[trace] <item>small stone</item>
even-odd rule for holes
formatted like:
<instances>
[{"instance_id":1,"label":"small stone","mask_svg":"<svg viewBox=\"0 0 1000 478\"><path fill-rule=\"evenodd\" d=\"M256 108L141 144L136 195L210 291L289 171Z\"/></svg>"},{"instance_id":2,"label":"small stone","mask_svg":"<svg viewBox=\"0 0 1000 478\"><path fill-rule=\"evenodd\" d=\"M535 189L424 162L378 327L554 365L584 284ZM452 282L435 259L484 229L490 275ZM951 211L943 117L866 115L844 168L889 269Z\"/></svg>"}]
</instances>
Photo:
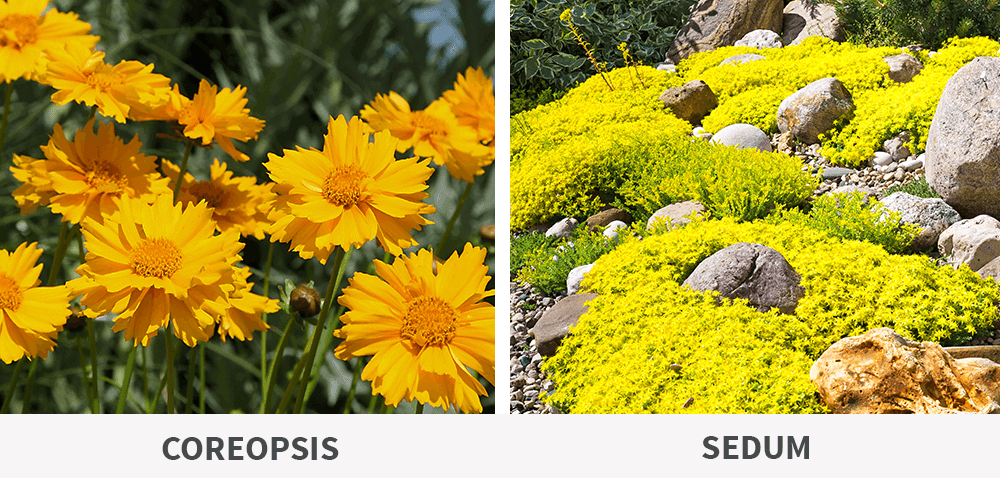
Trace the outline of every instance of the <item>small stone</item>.
<instances>
[{"instance_id":1,"label":"small stone","mask_svg":"<svg viewBox=\"0 0 1000 478\"><path fill-rule=\"evenodd\" d=\"M874 153L873 164L883 166L887 165L892 162L892 158L890 154L882 151L878 151Z\"/></svg>"},{"instance_id":2,"label":"small stone","mask_svg":"<svg viewBox=\"0 0 1000 478\"><path fill-rule=\"evenodd\" d=\"M883 181L891 181L894 177L894 173L886 173L882 178Z\"/></svg>"},{"instance_id":3,"label":"small stone","mask_svg":"<svg viewBox=\"0 0 1000 478\"><path fill-rule=\"evenodd\" d=\"M670 370L677 372L681 370L682 368L681 364L673 363L669 366Z\"/></svg>"},{"instance_id":4,"label":"small stone","mask_svg":"<svg viewBox=\"0 0 1000 478\"><path fill-rule=\"evenodd\" d=\"M527 356L526 355L522 355L519 360L520 360L520 364L525 367L526 367L531 363L531 359Z\"/></svg>"},{"instance_id":5,"label":"small stone","mask_svg":"<svg viewBox=\"0 0 1000 478\"><path fill-rule=\"evenodd\" d=\"M689 397L682 405L682 408L686 409L687 408L691 406L694 402L694 401L693 397Z\"/></svg>"},{"instance_id":6,"label":"small stone","mask_svg":"<svg viewBox=\"0 0 1000 478\"><path fill-rule=\"evenodd\" d=\"M897 169L894 174L894 177L896 181L900 181L904 178L905 174L905 170L903 169Z\"/></svg>"}]
</instances>

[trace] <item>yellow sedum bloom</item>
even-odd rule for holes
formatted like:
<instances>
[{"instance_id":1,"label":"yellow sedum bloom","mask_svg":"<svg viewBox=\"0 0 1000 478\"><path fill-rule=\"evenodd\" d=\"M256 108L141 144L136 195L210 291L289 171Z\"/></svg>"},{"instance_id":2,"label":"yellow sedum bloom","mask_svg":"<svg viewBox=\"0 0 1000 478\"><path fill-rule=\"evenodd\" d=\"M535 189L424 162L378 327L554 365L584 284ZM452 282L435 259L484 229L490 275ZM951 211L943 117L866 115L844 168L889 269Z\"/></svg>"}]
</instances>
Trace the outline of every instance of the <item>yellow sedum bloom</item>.
<instances>
[{"instance_id":1,"label":"yellow sedum bloom","mask_svg":"<svg viewBox=\"0 0 1000 478\"><path fill-rule=\"evenodd\" d=\"M420 202L428 196L426 181L434 172L426 163L413 158L396 161L394 157L395 139L387 132L374 133L374 141L369 142L370 134L362 132L361 121L355 117L349 122L342 115L335 120L331 116L322 152L312 149L285 150L283 157L271 154L266 164L279 195L268 218L273 223L270 231L272 241L289 242L292 249L305 259L315 256L324 263L335 248L359 247L374 238L390 253L398 255L406 248L417 244L410 232L432 223L421 215L435 212L434 206Z\"/></svg>"},{"instance_id":2,"label":"yellow sedum bloom","mask_svg":"<svg viewBox=\"0 0 1000 478\"><path fill-rule=\"evenodd\" d=\"M217 229L221 232L231 229L236 229L244 236L252 236L258 239L264 239L267 225L267 214L270 209L270 204L277 196L272 191L273 183L257 185L255 177L233 177L233 172L227 169L226 164L215 159L211 167L209 180L196 181L193 175L186 173L178 199L181 204L194 204L204 200L213 210L212 219L217 223ZM180 168L168 160L163 160L164 170L170 180L170 190L174 188Z\"/></svg>"},{"instance_id":3,"label":"yellow sedum bloom","mask_svg":"<svg viewBox=\"0 0 1000 478\"><path fill-rule=\"evenodd\" d=\"M477 128L460 123L452 109L452 104L442 98L431 103L426 109L419 111L412 111L406 100L393 91L388 95L378 94L371 104L364 107L361 116L367 123L366 131L379 131L388 130L399 142L396 149L401 153L413 148L415 156L432 158L436 164L444 165L453 177L474 183L474 177L484 173L482 167L492 162L492 150L480 144Z\"/></svg>"},{"instance_id":4,"label":"yellow sedum bloom","mask_svg":"<svg viewBox=\"0 0 1000 478\"><path fill-rule=\"evenodd\" d=\"M75 13L62 13L53 9L42 15L48 3L46 0L0 0L0 79L8 83L19 78L30 78L40 65L44 52L56 50L68 45L77 45L84 48L91 48L98 42L98 37L86 34L92 29L88 23L80 21Z\"/></svg>"},{"instance_id":5,"label":"yellow sedum bloom","mask_svg":"<svg viewBox=\"0 0 1000 478\"><path fill-rule=\"evenodd\" d=\"M372 391L384 396L387 404L395 406L402 400L414 400L448 410L450 404L465 412L481 412L483 408L477 395L486 395L486 390L465 367L470 367L484 376L492 385L495 377L494 306L481 300L494 295L494 290L485 290L490 278L483 262L488 252L467 243L461 254L455 253L444 263L438 263L435 272L433 254L427 250L398 258L392 265L375 260L376 276L357 272L337 302L349 309L342 317L344 326L333 333L344 340L335 350L336 357L344 360L367 355L374 355L363 371L361 377L372 382Z\"/></svg>"},{"instance_id":6,"label":"yellow sedum bloom","mask_svg":"<svg viewBox=\"0 0 1000 478\"><path fill-rule=\"evenodd\" d=\"M159 194L170 193L167 182L156 170L155 158L138 153L142 145L136 136L128 145L115 135L113 124L101 124L94 134L95 119L91 119L70 141L65 137L61 126L57 124L47 146L42 147L46 160L17 157L11 170L19 180L28 179L13 194L23 213L32 211L37 205L46 203L54 213L63 215L63 220L79 224L86 217L101 221L101 215L113 213L118 206L112 199L138 197L149 203Z\"/></svg>"},{"instance_id":7,"label":"yellow sedum bloom","mask_svg":"<svg viewBox=\"0 0 1000 478\"><path fill-rule=\"evenodd\" d=\"M170 78L152 72L153 64L147 65L137 61L122 61L113 66L104 62L105 52L94 51L77 44L71 44L62 49L56 49L48 52L48 60L42 82L60 90L52 95L52 102L61 105L74 101L91 106L98 106L98 111L103 115L114 118L116 122L124 123L133 105L139 104L154 108L167 102L170 94Z\"/></svg>"},{"instance_id":8,"label":"yellow sedum bloom","mask_svg":"<svg viewBox=\"0 0 1000 478\"><path fill-rule=\"evenodd\" d=\"M0 360L9 364L25 356L46 358L55 345L54 340L69 316L69 291L65 286L47 287L37 287L41 282L39 278L43 265L35 265L43 251L37 248L37 243L23 243L12 253L0 249Z\"/></svg>"},{"instance_id":9,"label":"yellow sedum bloom","mask_svg":"<svg viewBox=\"0 0 1000 478\"><path fill-rule=\"evenodd\" d=\"M222 312L231 306L230 299L250 292L232 264L241 259L238 253L243 246L235 229L215 236L216 224L211 220L212 210L203 202L186 207L174 205L170 194L157 196L152 205L136 199L121 200L117 211L105 217L103 221L91 220L84 222L82 230L87 251L86 262L76 269L82 277L68 283L76 296L82 294L81 304L88 307L85 312L90 318L109 313L117 314L113 331L124 331L124 338L144 345L172 320L174 334L190 346L210 338L219 322L225 323ZM274 311L277 303L265 301L260 307L248 306L240 309L252 314L259 309ZM258 328L252 326L239 333L245 335Z\"/></svg>"}]
</instances>

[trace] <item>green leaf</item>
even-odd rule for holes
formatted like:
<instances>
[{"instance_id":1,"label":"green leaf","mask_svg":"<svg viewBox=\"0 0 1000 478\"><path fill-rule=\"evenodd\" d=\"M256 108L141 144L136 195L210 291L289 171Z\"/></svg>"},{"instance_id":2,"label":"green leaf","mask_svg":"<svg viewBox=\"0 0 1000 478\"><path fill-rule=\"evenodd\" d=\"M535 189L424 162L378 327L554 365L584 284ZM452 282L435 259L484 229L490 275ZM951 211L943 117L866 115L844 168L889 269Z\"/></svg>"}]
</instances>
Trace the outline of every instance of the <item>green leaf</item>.
<instances>
[{"instance_id":1,"label":"green leaf","mask_svg":"<svg viewBox=\"0 0 1000 478\"><path fill-rule=\"evenodd\" d=\"M540 67L539 61L537 57L529 57L525 62L524 66L526 77L530 79L537 74Z\"/></svg>"},{"instance_id":2,"label":"green leaf","mask_svg":"<svg viewBox=\"0 0 1000 478\"><path fill-rule=\"evenodd\" d=\"M541 39L532 39L522 43L522 47L528 50L541 50L549 47L549 44L545 41Z\"/></svg>"}]
</instances>

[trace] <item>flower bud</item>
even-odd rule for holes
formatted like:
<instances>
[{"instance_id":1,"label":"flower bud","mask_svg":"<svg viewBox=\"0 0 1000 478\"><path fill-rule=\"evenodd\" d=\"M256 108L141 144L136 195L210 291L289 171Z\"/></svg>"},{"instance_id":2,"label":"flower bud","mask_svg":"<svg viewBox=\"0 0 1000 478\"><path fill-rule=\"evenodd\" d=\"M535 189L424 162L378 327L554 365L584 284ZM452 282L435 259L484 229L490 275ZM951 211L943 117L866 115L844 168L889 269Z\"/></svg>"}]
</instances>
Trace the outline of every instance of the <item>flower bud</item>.
<instances>
[{"instance_id":1,"label":"flower bud","mask_svg":"<svg viewBox=\"0 0 1000 478\"><path fill-rule=\"evenodd\" d=\"M318 314L321 308L321 298L318 292L314 289L305 285L300 285L293 290L289 297L289 304L303 317L310 317Z\"/></svg>"},{"instance_id":2,"label":"flower bud","mask_svg":"<svg viewBox=\"0 0 1000 478\"><path fill-rule=\"evenodd\" d=\"M71 332L77 332L83 329L87 323L87 319L78 305L72 305L70 308L71 312L64 326L64 330Z\"/></svg>"},{"instance_id":3,"label":"flower bud","mask_svg":"<svg viewBox=\"0 0 1000 478\"><path fill-rule=\"evenodd\" d=\"M495 232L495 225L483 225L479 230L480 235L483 240L491 242L495 242L496 233Z\"/></svg>"}]
</instances>

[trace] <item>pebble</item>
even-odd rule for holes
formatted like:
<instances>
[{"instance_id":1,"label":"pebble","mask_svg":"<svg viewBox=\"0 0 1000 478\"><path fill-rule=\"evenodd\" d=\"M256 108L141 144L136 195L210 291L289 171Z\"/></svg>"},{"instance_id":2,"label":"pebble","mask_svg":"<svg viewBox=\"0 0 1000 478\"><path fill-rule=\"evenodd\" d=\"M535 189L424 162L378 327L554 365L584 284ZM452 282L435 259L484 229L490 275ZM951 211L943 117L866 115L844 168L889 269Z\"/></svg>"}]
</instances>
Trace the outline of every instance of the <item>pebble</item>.
<instances>
[{"instance_id":1,"label":"pebble","mask_svg":"<svg viewBox=\"0 0 1000 478\"><path fill-rule=\"evenodd\" d=\"M555 383L547 378L541 369L544 359L538 352L536 342L530 334L518 331L528 330L535 325L544 312L556 304L565 294L547 296L528 284L521 284L512 279L510 283L510 319L513 326L514 334L511 339L510 358L510 414L556 414L562 412L537 398L542 393L551 393L555 391Z\"/></svg>"},{"instance_id":2,"label":"pebble","mask_svg":"<svg viewBox=\"0 0 1000 478\"><path fill-rule=\"evenodd\" d=\"M876 151L874 155L873 161L875 165L880 165L885 166L892 162L891 156L886 152L880 151Z\"/></svg>"}]
</instances>

